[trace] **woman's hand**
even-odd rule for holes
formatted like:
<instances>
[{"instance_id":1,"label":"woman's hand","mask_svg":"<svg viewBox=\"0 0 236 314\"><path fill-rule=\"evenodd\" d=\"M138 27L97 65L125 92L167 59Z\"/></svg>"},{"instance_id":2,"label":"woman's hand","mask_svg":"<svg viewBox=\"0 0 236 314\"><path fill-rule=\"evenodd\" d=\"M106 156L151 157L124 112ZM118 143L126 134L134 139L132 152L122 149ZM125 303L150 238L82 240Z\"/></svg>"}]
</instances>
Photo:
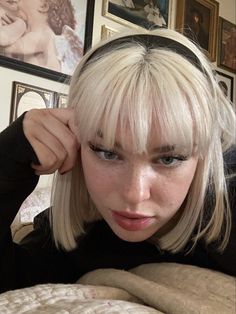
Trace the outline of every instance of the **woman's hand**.
<instances>
[{"instance_id":1,"label":"woman's hand","mask_svg":"<svg viewBox=\"0 0 236 314\"><path fill-rule=\"evenodd\" d=\"M57 169L62 174L72 169L75 163L77 156L77 152L79 148L79 144L76 137L76 127L74 121L74 109L32 109L25 114L23 122L23 129L26 137L33 148L38 158L40 165L31 164L37 175L54 173Z\"/></svg>"}]
</instances>

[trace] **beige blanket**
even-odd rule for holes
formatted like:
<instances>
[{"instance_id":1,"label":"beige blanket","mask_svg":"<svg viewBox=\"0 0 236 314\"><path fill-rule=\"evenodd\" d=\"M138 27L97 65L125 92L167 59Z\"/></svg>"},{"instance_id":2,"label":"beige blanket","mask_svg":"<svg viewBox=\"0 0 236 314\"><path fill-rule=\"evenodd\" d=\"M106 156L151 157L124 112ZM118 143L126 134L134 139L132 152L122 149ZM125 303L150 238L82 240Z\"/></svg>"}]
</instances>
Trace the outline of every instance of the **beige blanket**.
<instances>
[{"instance_id":1,"label":"beige blanket","mask_svg":"<svg viewBox=\"0 0 236 314\"><path fill-rule=\"evenodd\" d=\"M213 271L192 266L166 263L159 264L146 264L133 269L129 272L111 269L106 269L96 270L85 275L79 280L77 284L70 285L58 284L51 284L39 285L29 288L6 292L0 295L0 313L8 314L35 313L71 313L88 314L92 313L103 314L107 313L138 314L154 313L177 314L236 314L236 278Z\"/></svg>"}]
</instances>

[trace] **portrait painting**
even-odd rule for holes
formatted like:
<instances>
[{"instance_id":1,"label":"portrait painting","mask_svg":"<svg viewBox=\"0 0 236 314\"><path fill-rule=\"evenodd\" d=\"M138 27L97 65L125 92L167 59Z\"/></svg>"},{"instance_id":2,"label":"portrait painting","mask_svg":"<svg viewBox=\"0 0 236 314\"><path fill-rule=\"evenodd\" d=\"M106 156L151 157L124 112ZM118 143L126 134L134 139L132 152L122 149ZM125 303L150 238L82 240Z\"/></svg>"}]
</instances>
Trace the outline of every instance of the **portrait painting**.
<instances>
[{"instance_id":1,"label":"portrait painting","mask_svg":"<svg viewBox=\"0 0 236 314\"><path fill-rule=\"evenodd\" d=\"M218 66L223 68L236 74L236 24L234 24L220 17L219 22L219 34L218 49L218 53L217 64Z\"/></svg>"},{"instance_id":2,"label":"portrait painting","mask_svg":"<svg viewBox=\"0 0 236 314\"><path fill-rule=\"evenodd\" d=\"M211 61L215 61L216 57L216 44L217 24L219 8L219 3L214 0L180 0L177 2L176 19L176 28L187 36L193 40L198 44L205 50Z\"/></svg>"},{"instance_id":3,"label":"portrait painting","mask_svg":"<svg viewBox=\"0 0 236 314\"><path fill-rule=\"evenodd\" d=\"M81 0L19 0L11 1L7 0L0 0L0 64L6 66L48 78L57 79L62 75L68 76L72 75L73 71L86 50L91 45L92 27L91 20L93 17L94 0L85 1Z\"/></svg>"},{"instance_id":4,"label":"portrait painting","mask_svg":"<svg viewBox=\"0 0 236 314\"><path fill-rule=\"evenodd\" d=\"M216 73L216 79L223 92L228 99L233 102L233 95L234 79L233 77L229 75L217 70Z\"/></svg>"},{"instance_id":5,"label":"portrait painting","mask_svg":"<svg viewBox=\"0 0 236 314\"><path fill-rule=\"evenodd\" d=\"M133 27L141 27L149 29L162 28L168 28L169 22L170 10L171 4L171 0L103 0L103 15L115 21L125 25Z\"/></svg>"}]
</instances>

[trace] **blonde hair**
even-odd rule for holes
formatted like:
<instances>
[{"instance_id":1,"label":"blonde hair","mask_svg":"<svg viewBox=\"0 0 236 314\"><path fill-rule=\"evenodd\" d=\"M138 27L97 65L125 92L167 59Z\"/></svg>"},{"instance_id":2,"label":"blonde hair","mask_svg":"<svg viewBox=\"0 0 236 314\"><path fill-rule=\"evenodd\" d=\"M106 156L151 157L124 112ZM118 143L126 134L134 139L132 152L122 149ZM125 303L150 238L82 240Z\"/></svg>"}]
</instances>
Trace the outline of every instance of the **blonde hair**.
<instances>
[{"instance_id":1,"label":"blonde hair","mask_svg":"<svg viewBox=\"0 0 236 314\"><path fill-rule=\"evenodd\" d=\"M170 144L183 145L190 154L196 153L199 157L197 168L187 196L182 206L178 221L171 231L161 237L153 236L151 240L158 244L160 248L175 252L181 250L191 238L195 244L203 236L207 244L220 238L219 249L224 249L228 241L231 227L231 217L223 161L223 153L235 143L235 115L232 106L225 97L215 79L210 63L198 47L181 34L169 29L161 29L153 31L140 31L114 37L96 46L83 57L72 78L68 102L75 110L81 142L92 140L100 129L103 134L104 145L111 148L114 144L117 127L123 129L128 122L136 152L145 152L151 127L156 124L162 131L161 135ZM87 191L80 160L68 174L56 177L51 224L56 245L68 250L77 247L76 238L83 233L85 224L101 218ZM207 192L212 202L208 207L204 207Z\"/></svg>"}]
</instances>

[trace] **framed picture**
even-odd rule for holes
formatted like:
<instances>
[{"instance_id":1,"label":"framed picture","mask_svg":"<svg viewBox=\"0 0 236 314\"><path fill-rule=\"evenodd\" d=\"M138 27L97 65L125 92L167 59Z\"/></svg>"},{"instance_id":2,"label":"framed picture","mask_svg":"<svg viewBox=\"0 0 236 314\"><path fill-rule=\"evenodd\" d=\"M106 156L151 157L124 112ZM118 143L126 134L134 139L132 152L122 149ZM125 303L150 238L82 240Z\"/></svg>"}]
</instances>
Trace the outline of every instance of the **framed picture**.
<instances>
[{"instance_id":1,"label":"framed picture","mask_svg":"<svg viewBox=\"0 0 236 314\"><path fill-rule=\"evenodd\" d=\"M56 99L55 104L56 102L56 107L60 108L64 108L67 107L68 97L68 95L67 94L57 93L56 94Z\"/></svg>"},{"instance_id":2,"label":"framed picture","mask_svg":"<svg viewBox=\"0 0 236 314\"><path fill-rule=\"evenodd\" d=\"M223 68L236 74L236 24L234 24L220 17L219 20L219 32L218 49L217 64L218 66Z\"/></svg>"},{"instance_id":3,"label":"framed picture","mask_svg":"<svg viewBox=\"0 0 236 314\"><path fill-rule=\"evenodd\" d=\"M102 25L101 30L101 39L106 39L118 33L118 31L105 25Z\"/></svg>"},{"instance_id":4,"label":"framed picture","mask_svg":"<svg viewBox=\"0 0 236 314\"><path fill-rule=\"evenodd\" d=\"M206 52L208 56L212 62L216 60L216 45L217 29L219 9L219 3L214 0L177 0L176 21L176 28L190 38L199 44Z\"/></svg>"},{"instance_id":5,"label":"framed picture","mask_svg":"<svg viewBox=\"0 0 236 314\"><path fill-rule=\"evenodd\" d=\"M92 39L92 32L94 9L94 0L68 0L64 1L58 0L52 1L40 1L32 6L26 1L11 1L6 8L0 4L0 9L7 14L15 15L17 20L13 21L6 20L0 30L0 65L5 67L62 82L66 82L74 70L78 62L82 56L91 45ZM21 12L21 17L18 17L18 11Z\"/></svg>"},{"instance_id":6,"label":"framed picture","mask_svg":"<svg viewBox=\"0 0 236 314\"><path fill-rule=\"evenodd\" d=\"M55 92L45 89L19 82L14 81L12 91L11 107L10 116L10 124L18 117L23 113L31 109L50 108L55 107Z\"/></svg>"},{"instance_id":7,"label":"framed picture","mask_svg":"<svg viewBox=\"0 0 236 314\"><path fill-rule=\"evenodd\" d=\"M229 100L233 102L233 95L234 79L233 77L224 73L220 71L216 70L216 78L218 83L223 91L225 95Z\"/></svg>"},{"instance_id":8,"label":"framed picture","mask_svg":"<svg viewBox=\"0 0 236 314\"><path fill-rule=\"evenodd\" d=\"M171 6L172 0L146 0L142 1L138 0L103 0L103 15L108 18L125 25L131 27L141 27L149 29L158 28L168 28L170 16Z\"/></svg>"}]
</instances>

